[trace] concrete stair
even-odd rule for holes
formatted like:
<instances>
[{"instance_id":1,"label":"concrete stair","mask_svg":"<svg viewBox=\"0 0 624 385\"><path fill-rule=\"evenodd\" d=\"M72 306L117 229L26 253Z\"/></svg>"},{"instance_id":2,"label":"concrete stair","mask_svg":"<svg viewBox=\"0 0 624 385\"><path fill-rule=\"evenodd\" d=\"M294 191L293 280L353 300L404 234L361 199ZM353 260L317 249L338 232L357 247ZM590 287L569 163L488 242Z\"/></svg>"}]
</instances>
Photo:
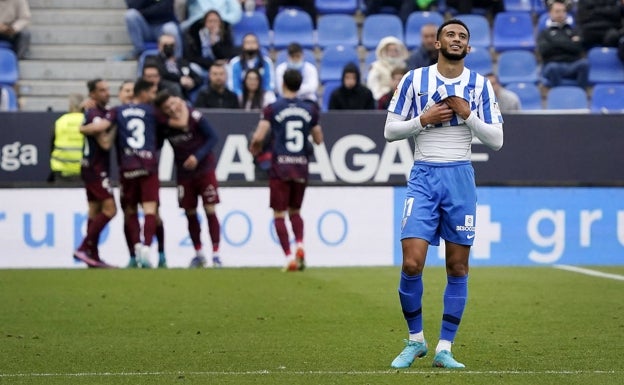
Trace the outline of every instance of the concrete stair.
<instances>
[{"instance_id":1,"label":"concrete stair","mask_svg":"<svg viewBox=\"0 0 624 385\"><path fill-rule=\"evenodd\" d=\"M77 92L86 95L86 80L98 77L108 80L113 96L122 80L136 78L136 61L115 61L119 56L130 52L132 48L127 33L124 20L125 2L120 0L29 0L32 14L31 30L32 34L32 42L29 58L19 62L20 78L17 89L20 97L21 111L66 111L68 102L67 94ZM117 98L113 98L110 102L115 103Z\"/></svg>"}]
</instances>

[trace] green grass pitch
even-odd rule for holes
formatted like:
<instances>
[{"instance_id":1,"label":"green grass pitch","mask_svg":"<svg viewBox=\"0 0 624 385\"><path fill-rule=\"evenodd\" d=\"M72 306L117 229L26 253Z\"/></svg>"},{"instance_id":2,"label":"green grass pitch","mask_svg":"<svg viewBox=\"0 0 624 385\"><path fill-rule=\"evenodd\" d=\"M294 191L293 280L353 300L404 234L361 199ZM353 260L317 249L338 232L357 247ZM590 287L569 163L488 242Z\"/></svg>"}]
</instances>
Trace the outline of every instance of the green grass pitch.
<instances>
[{"instance_id":1,"label":"green grass pitch","mask_svg":"<svg viewBox=\"0 0 624 385\"><path fill-rule=\"evenodd\" d=\"M278 269L132 270L0 270L0 384L414 384L623 384L624 372L624 281L594 277L547 267L473 268L470 274L468 303L453 351L457 359L468 366L464 371L449 371L430 367L439 331L445 274L441 268L425 269L424 323L431 353L405 370L390 370L389 363L401 349L407 334L398 301L399 267L372 268L312 268L300 273L281 273ZM598 267L603 272L623 274L624 267Z\"/></svg>"}]
</instances>

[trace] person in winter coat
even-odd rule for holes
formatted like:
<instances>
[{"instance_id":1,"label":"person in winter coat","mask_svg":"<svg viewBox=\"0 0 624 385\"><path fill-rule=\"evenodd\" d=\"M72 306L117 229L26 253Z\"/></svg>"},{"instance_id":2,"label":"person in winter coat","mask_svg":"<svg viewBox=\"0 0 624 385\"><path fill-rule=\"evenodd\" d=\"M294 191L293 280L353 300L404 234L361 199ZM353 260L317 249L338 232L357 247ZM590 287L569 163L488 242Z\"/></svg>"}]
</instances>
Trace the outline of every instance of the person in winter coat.
<instances>
[{"instance_id":1,"label":"person in winter coat","mask_svg":"<svg viewBox=\"0 0 624 385\"><path fill-rule=\"evenodd\" d=\"M356 63L349 63L343 68L342 81L342 85L334 90L330 97L329 106L329 110L358 110L375 109L375 101L372 92L365 85L361 84L360 71Z\"/></svg>"}]
</instances>

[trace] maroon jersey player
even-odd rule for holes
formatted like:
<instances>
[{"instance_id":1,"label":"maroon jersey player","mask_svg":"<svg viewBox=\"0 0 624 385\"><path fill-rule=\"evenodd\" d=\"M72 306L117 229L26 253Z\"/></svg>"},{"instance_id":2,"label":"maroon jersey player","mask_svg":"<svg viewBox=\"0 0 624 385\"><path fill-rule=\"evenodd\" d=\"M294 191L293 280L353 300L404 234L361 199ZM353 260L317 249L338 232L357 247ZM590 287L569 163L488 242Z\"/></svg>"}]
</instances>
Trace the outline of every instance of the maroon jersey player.
<instances>
[{"instance_id":1,"label":"maroon jersey player","mask_svg":"<svg viewBox=\"0 0 624 385\"><path fill-rule=\"evenodd\" d=\"M88 213L87 232L81 244L74 253L75 258L84 262L90 267L111 267L100 259L98 248L100 234L106 225L116 214L116 208L109 179L110 169L110 155L109 150L112 143L112 136L110 131L93 133L82 131L85 136L81 166L81 176L84 182L88 201ZM86 111L83 126L95 121L103 119L108 112L107 106L110 96L108 82L98 78L87 82L91 108Z\"/></svg>"},{"instance_id":2,"label":"maroon jersey player","mask_svg":"<svg viewBox=\"0 0 624 385\"><path fill-rule=\"evenodd\" d=\"M269 171L270 205L274 213L274 225L282 248L287 258L285 271L303 270L305 266L303 245L304 225L300 211L308 179L308 161L312 146L307 137L311 134L313 142L319 145L323 140L323 134L319 121L319 109L315 103L297 98L297 94L302 82L302 76L299 71L290 69L283 74L283 97L265 108L250 143L250 151L255 156L261 152L266 136L270 134L269 140L271 145L272 163ZM296 255L292 257L285 219L287 210L297 246Z\"/></svg>"},{"instance_id":3,"label":"maroon jersey player","mask_svg":"<svg viewBox=\"0 0 624 385\"><path fill-rule=\"evenodd\" d=\"M162 129L162 136L169 141L173 149L177 175L178 199L179 207L185 210L185 214L187 218L189 234L194 246L196 253L190 264L191 267L205 267L206 260L203 254L200 236L200 225L197 214L198 197L202 198L203 207L207 219L213 254L212 259L214 267L221 267L221 261L218 254L220 239L220 224L215 211L215 205L219 202L218 185L215 173L216 161L212 151L218 140L216 132L200 111L192 109L180 97L176 96L165 90L158 94L155 103L158 108L168 116L168 125Z\"/></svg>"}]
</instances>

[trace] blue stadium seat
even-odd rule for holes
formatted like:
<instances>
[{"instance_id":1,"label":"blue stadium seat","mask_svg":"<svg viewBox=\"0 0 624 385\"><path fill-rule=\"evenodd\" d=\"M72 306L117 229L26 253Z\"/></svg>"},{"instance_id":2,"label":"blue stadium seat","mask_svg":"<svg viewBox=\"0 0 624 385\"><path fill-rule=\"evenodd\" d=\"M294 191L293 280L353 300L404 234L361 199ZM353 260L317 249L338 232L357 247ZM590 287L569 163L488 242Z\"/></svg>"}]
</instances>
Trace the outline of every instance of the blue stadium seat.
<instances>
[{"instance_id":1,"label":"blue stadium seat","mask_svg":"<svg viewBox=\"0 0 624 385\"><path fill-rule=\"evenodd\" d=\"M536 57L532 52L521 50L503 51L498 58L498 74L499 82L504 85L516 82L537 83L538 79L538 69Z\"/></svg>"},{"instance_id":2,"label":"blue stadium seat","mask_svg":"<svg viewBox=\"0 0 624 385\"><path fill-rule=\"evenodd\" d=\"M444 22L444 18L439 12L415 11L410 14L405 24L405 34L404 41L408 49L413 49L416 47L421 45L421 27L426 24L434 24L438 26Z\"/></svg>"},{"instance_id":3,"label":"blue stadium seat","mask_svg":"<svg viewBox=\"0 0 624 385\"><path fill-rule=\"evenodd\" d=\"M341 86L342 82L340 81L329 81L323 85L323 91L321 105L321 111L324 112L328 111L329 101L330 101L331 93L337 88Z\"/></svg>"},{"instance_id":4,"label":"blue stadium seat","mask_svg":"<svg viewBox=\"0 0 624 385\"><path fill-rule=\"evenodd\" d=\"M285 9L277 14L273 24L273 47L278 50L284 48L293 42L298 42L303 48L313 48L315 44L314 37L314 29L311 16L307 12L296 9Z\"/></svg>"},{"instance_id":5,"label":"blue stadium seat","mask_svg":"<svg viewBox=\"0 0 624 385\"><path fill-rule=\"evenodd\" d=\"M575 86L559 86L549 89L546 98L546 109L563 109L567 110L572 109L588 109L588 100L586 91L583 88Z\"/></svg>"},{"instance_id":6,"label":"blue stadium seat","mask_svg":"<svg viewBox=\"0 0 624 385\"><path fill-rule=\"evenodd\" d=\"M9 42L4 40L0 40L0 48L3 48L12 49L12 44Z\"/></svg>"},{"instance_id":7,"label":"blue stadium seat","mask_svg":"<svg viewBox=\"0 0 624 385\"><path fill-rule=\"evenodd\" d=\"M356 22L353 16L340 14L329 14L319 17L317 24L317 40L318 46L322 49L331 45L346 45L357 46L359 42L358 32Z\"/></svg>"},{"instance_id":8,"label":"blue stadium seat","mask_svg":"<svg viewBox=\"0 0 624 385\"><path fill-rule=\"evenodd\" d=\"M624 66L617 56L617 48L605 47L595 47L590 49L587 55L587 58L589 62L589 73L588 77L591 84L602 83L624 83Z\"/></svg>"},{"instance_id":9,"label":"blue stadium seat","mask_svg":"<svg viewBox=\"0 0 624 385\"><path fill-rule=\"evenodd\" d=\"M160 55L158 49L147 49L149 50L144 50L139 57L137 61L137 77L141 77L146 58L150 56L156 56Z\"/></svg>"},{"instance_id":10,"label":"blue stadium seat","mask_svg":"<svg viewBox=\"0 0 624 385\"><path fill-rule=\"evenodd\" d=\"M304 60L316 65L317 65L317 62L315 54L311 49L303 49L303 52ZM275 66L279 65L279 64L287 61L287 55L288 57L287 50L286 49L278 51L276 55Z\"/></svg>"},{"instance_id":11,"label":"blue stadium seat","mask_svg":"<svg viewBox=\"0 0 624 385\"><path fill-rule=\"evenodd\" d=\"M256 11L250 14L244 12L240 21L232 26L234 44L238 46L242 45L242 41L244 36L249 33L254 33L258 38L260 45L266 48L271 47L270 28L267 16L264 12Z\"/></svg>"},{"instance_id":12,"label":"blue stadium seat","mask_svg":"<svg viewBox=\"0 0 624 385\"><path fill-rule=\"evenodd\" d=\"M391 14L375 14L365 17L362 27L362 44L367 50L375 49L379 41L386 36L393 36L402 41L404 36L403 29L403 25L401 20L398 16Z\"/></svg>"},{"instance_id":13,"label":"blue stadium seat","mask_svg":"<svg viewBox=\"0 0 624 385\"><path fill-rule=\"evenodd\" d=\"M486 17L478 14L462 14L455 17L464 22L467 26L470 32L470 45L473 47L490 47L492 44L491 29L488 21Z\"/></svg>"},{"instance_id":14,"label":"blue stadium seat","mask_svg":"<svg viewBox=\"0 0 624 385\"><path fill-rule=\"evenodd\" d=\"M489 48L476 46L471 48L471 50L465 58L465 66L471 70L475 71L483 75L493 72L493 62L492 57L489 51Z\"/></svg>"},{"instance_id":15,"label":"blue stadium seat","mask_svg":"<svg viewBox=\"0 0 624 385\"><path fill-rule=\"evenodd\" d=\"M315 0L315 4L317 12L321 15L332 14L343 14L354 15L357 11L360 5L358 0Z\"/></svg>"},{"instance_id":16,"label":"blue stadium seat","mask_svg":"<svg viewBox=\"0 0 624 385\"><path fill-rule=\"evenodd\" d=\"M531 14L526 12L500 12L495 16L492 31L492 41L494 48L497 52L501 52L509 50L521 49L534 51L536 42Z\"/></svg>"},{"instance_id":17,"label":"blue stadium seat","mask_svg":"<svg viewBox=\"0 0 624 385\"><path fill-rule=\"evenodd\" d=\"M514 92L519 98L521 103L522 110L542 110L542 103L541 92L536 84L532 83L516 82L518 83L513 83L507 84L505 88L510 91Z\"/></svg>"},{"instance_id":18,"label":"blue stadium seat","mask_svg":"<svg viewBox=\"0 0 624 385\"><path fill-rule=\"evenodd\" d=\"M624 84L613 84L601 83L603 84L598 84L593 88L590 106L591 111L598 113L624 113Z\"/></svg>"},{"instance_id":19,"label":"blue stadium seat","mask_svg":"<svg viewBox=\"0 0 624 385\"><path fill-rule=\"evenodd\" d=\"M0 85L0 91L1 93L6 95L8 99L7 102L7 111L18 111L19 109L18 105L17 98L14 88L12 86L4 85Z\"/></svg>"},{"instance_id":20,"label":"blue stadium seat","mask_svg":"<svg viewBox=\"0 0 624 385\"><path fill-rule=\"evenodd\" d=\"M537 15L541 15L548 12L546 5L544 0L532 0L532 9L533 13Z\"/></svg>"},{"instance_id":21,"label":"blue stadium seat","mask_svg":"<svg viewBox=\"0 0 624 385\"><path fill-rule=\"evenodd\" d=\"M331 46L327 47L323 50L323 54L320 63L319 77L321 82L324 84L329 81L341 81L343 68L347 63L352 62L359 66L359 59L356 47L341 45L336 46Z\"/></svg>"},{"instance_id":22,"label":"blue stadium seat","mask_svg":"<svg viewBox=\"0 0 624 385\"><path fill-rule=\"evenodd\" d=\"M0 48L0 85L14 85L18 81L19 77L19 69L17 56L15 54L12 49L6 48Z\"/></svg>"},{"instance_id":23,"label":"blue stadium seat","mask_svg":"<svg viewBox=\"0 0 624 385\"><path fill-rule=\"evenodd\" d=\"M533 11L533 5L531 0L504 0L504 7L505 11L512 11L529 12L529 13Z\"/></svg>"}]
</instances>

